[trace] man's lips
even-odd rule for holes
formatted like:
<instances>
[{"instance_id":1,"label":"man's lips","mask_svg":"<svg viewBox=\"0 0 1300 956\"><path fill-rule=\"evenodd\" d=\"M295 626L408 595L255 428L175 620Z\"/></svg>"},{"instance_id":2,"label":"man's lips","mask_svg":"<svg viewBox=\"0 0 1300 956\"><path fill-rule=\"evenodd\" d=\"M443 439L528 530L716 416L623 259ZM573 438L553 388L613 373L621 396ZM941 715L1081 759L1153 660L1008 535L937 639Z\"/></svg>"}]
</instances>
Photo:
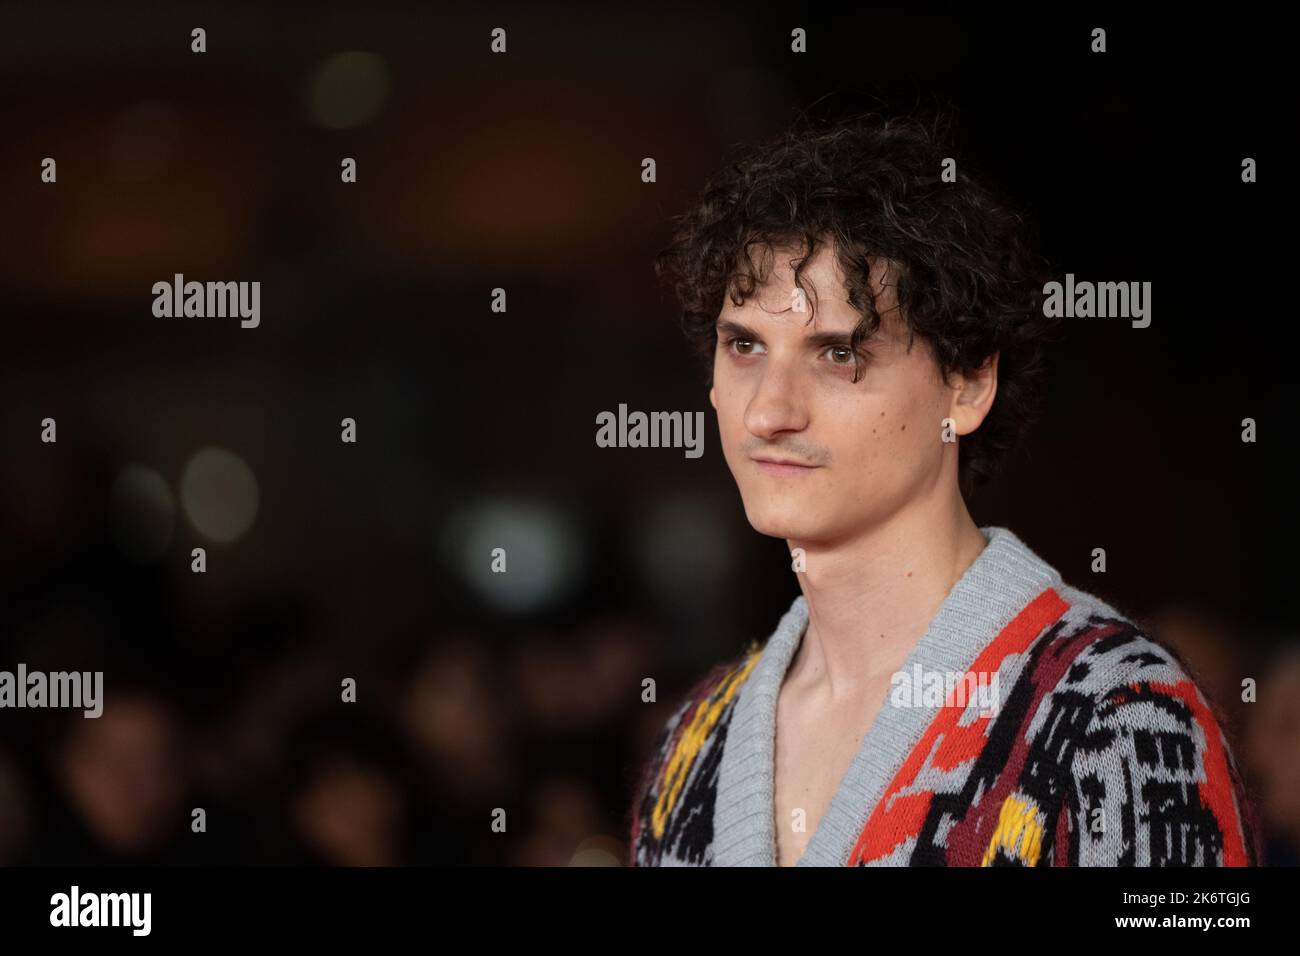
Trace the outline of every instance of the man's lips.
<instances>
[{"instance_id":1,"label":"man's lips","mask_svg":"<svg viewBox=\"0 0 1300 956\"><path fill-rule=\"evenodd\" d=\"M801 475L809 473L821 466L803 464L792 459L783 459L754 457L753 460L760 470L770 474L779 475Z\"/></svg>"}]
</instances>

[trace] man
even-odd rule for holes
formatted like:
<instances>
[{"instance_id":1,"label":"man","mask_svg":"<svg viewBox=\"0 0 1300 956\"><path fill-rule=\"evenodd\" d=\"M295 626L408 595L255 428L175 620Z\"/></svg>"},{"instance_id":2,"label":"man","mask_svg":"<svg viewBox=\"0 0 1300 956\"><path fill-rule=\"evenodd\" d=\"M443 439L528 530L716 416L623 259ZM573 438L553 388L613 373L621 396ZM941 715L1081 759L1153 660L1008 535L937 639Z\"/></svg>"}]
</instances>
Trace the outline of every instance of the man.
<instances>
[{"instance_id":1,"label":"man","mask_svg":"<svg viewBox=\"0 0 1300 956\"><path fill-rule=\"evenodd\" d=\"M684 330L707 358L723 451L754 529L787 542L801 592L767 641L712 669L673 711L639 782L629 819L633 865L1255 865L1260 848L1237 766L1212 708L1177 658L1115 609L1067 583L1008 528L977 526L962 494L988 478L1032 418L1042 345L1051 331L1041 306L1044 272L1028 248L1021 218L952 163L940 128L909 119L860 118L836 128L793 132L731 164L709 184L656 264L682 302Z\"/></svg>"}]
</instances>

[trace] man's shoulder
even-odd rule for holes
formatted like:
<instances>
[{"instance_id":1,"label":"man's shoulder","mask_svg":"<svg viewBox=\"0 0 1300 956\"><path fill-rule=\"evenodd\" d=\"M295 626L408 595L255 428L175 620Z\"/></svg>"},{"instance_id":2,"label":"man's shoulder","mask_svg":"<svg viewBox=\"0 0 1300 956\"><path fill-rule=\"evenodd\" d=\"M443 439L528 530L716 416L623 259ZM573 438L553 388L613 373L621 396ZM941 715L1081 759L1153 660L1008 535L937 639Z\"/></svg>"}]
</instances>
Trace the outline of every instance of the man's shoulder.
<instances>
[{"instance_id":1,"label":"man's shoulder","mask_svg":"<svg viewBox=\"0 0 1300 956\"><path fill-rule=\"evenodd\" d=\"M1208 697L1198 677L1174 647L1139 620L1090 593L1062 583L1055 588L1068 607L1031 652L1048 678L1049 713L1071 729L1069 771L1074 780L1078 839L1073 845L1083 861L1113 865L1253 865L1258 857L1253 807L1238 767L1219 706ZM1180 831L1185 839L1178 847L1163 842L1161 827ZM1117 816L1122 827L1103 838L1094 828L1116 823Z\"/></svg>"},{"instance_id":2,"label":"man's shoulder","mask_svg":"<svg viewBox=\"0 0 1300 956\"><path fill-rule=\"evenodd\" d=\"M667 764L674 753L685 747L697 748L715 732L737 697L738 692L761 655L763 644L752 640L742 651L715 663L701 674L672 706L653 748L652 761L659 769Z\"/></svg>"},{"instance_id":3,"label":"man's shoulder","mask_svg":"<svg viewBox=\"0 0 1300 956\"><path fill-rule=\"evenodd\" d=\"M1070 666L1060 668L1058 687L1089 693L1097 702L1135 689L1135 685L1150 685L1151 692L1184 697L1196 696L1208 706L1198 679L1178 650L1142 618L1118 609L1097 595L1066 584L1058 584L1054 588L1067 606L1055 625L1039 637L1047 646L1041 650Z\"/></svg>"},{"instance_id":4,"label":"man's shoulder","mask_svg":"<svg viewBox=\"0 0 1300 956\"><path fill-rule=\"evenodd\" d=\"M715 663L704 671L673 704L658 738L656 750L664 750L684 724L700 717L711 707L724 706L734 700L738 690L748 676L762 651L762 643L752 642L741 651Z\"/></svg>"},{"instance_id":5,"label":"man's shoulder","mask_svg":"<svg viewBox=\"0 0 1300 956\"><path fill-rule=\"evenodd\" d=\"M1196 710L1214 710L1193 673L1179 652L1140 618L1120 610L1097 595L1060 582L1053 587L1066 606L1056 622L1039 636L1037 648L1031 648L1032 655L1055 664L1046 670L1052 677L1055 691L1087 700L1096 720L1112 711L1114 703L1140 693L1153 701L1159 698L1182 702L1182 706Z\"/></svg>"},{"instance_id":6,"label":"man's shoulder","mask_svg":"<svg viewBox=\"0 0 1300 956\"><path fill-rule=\"evenodd\" d=\"M675 861L690 864L707 863L711 849L707 835L711 833L712 801L715 795L721 754L721 741L741 688L760 657L763 645L752 640L742 651L710 666L673 704L646 761L642 762L631 805L629 854L633 865L665 865Z\"/></svg>"}]
</instances>

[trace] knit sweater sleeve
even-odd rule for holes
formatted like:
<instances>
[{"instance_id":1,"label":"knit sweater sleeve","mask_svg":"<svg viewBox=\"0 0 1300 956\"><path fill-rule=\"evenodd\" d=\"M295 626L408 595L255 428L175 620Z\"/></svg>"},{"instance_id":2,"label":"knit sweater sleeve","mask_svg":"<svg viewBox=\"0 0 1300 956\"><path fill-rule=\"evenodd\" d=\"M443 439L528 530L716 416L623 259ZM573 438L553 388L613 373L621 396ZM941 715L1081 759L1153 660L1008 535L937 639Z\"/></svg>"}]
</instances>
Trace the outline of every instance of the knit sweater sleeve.
<instances>
[{"instance_id":1,"label":"knit sweater sleeve","mask_svg":"<svg viewBox=\"0 0 1300 956\"><path fill-rule=\"evenodd\" d=\"M672 745L678 728L696 702L689 693L686 699L676 705L658 734L647 758L640 764L629 810L628 866L644 866L650 862L648 854L653 843L653 808L657 801L664 769L671 756Z\"/></svg>"},{"instance_id":2,"label":"knit sweater sleeve","mask_svg":"<svg viewBox=\"0 0 1300 956\"><path fill-rule=\"evenodd\" d=\"M1145 636L1113 648L1098 648L1085 663L1099 680L1087 706L1092 711L1073 755L1069 793L1058 821L1057 864L1080 866L1258 866L1261 848L1256 814L1219 716L1171 650Z\"/></svg>"}]
</instances>

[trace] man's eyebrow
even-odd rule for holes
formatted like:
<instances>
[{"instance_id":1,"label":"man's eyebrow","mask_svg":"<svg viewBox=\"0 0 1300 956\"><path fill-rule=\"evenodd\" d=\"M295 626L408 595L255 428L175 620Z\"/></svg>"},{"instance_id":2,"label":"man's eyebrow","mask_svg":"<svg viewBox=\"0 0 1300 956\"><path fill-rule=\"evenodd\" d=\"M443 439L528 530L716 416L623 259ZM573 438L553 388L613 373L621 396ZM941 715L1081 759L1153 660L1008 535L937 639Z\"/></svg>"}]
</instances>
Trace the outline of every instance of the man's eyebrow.
<instances>
[{"instance_id":1,"label":"man's eyebrow","mask_svg":"<svg viewBox=\"0 0 1300 956\"><path fill-rule=\"evenodd\" d=\"M719 319L716 324L715 329L716 334L720 336L725 335L738 338L749 339L757 339L758 337L752 330L745 326L733 321L724 319Z\"/></svg>"},{"instance_id":2,"label":"man's eyebrow","mask_svg":"<svg viewBox=\"0 0 1300 956\"><path fill-rule=\"evenodd\" d=\"M851 340L851 330L842 332L830 331L815 332L804 337L805 342L816 347L825 347L833 345L849 345ZM728 336L742 339L753 340L762 338L749 328L735 321L724 319L718 319L715 329L719 336ZM868 341L875 336L867 336Z\"/></svg>"}]
</instances>

